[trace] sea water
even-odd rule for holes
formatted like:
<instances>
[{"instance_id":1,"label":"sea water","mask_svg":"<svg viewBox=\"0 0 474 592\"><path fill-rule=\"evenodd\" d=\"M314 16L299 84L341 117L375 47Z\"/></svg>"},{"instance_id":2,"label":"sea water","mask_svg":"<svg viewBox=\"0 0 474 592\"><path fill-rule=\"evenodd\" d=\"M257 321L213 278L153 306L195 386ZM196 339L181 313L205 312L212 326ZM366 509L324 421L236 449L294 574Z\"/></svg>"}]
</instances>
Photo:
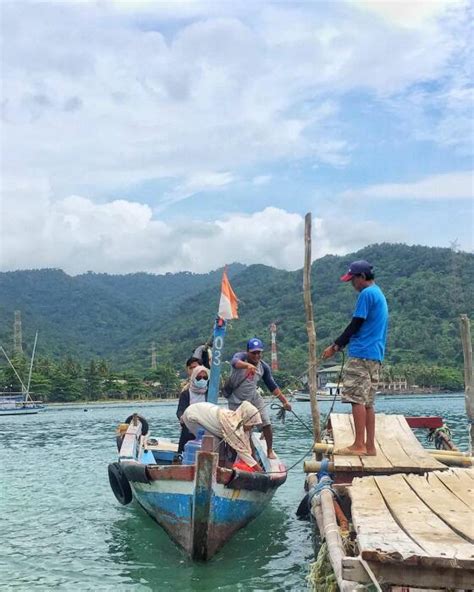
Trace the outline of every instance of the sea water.
<instances>
[{"instance_id":1,"label":"sea water","mask_svg":"<svg viewBox=\"0 0 474 592\"><path fill-rule=\"evenodd\" d=\"M297 520L295 512L303 495L304 476L300 459L311 447L312 438L306 427L289 413L284 426L274 419L275 449L288 466L298 463L264 512L254 521L241 531L208 563L193 563L134 502L122 507L116 500L108 484L107 465L116 460L115 427L136 410L149 421L151 434L179 440L180 427L175 415L176 404L146 404L50 408L40 414L0 418L0 587L2 591L85 591L229 592L288 591L295 592L307 590L306 577L313 555L310 523ZM453 440L465 451L469 443L463 396L436 395L422 398L384 399L377 401L377 411L410 415L442 415L453 431ZM296 401L293 410L311 427L310 404ZM322 417L328 412L331 402L320 403ZM337 402L334 411L349 411L347 406ZM425 438L426 432L418 431L419 438Z\"/></svg>"}]
</instances>

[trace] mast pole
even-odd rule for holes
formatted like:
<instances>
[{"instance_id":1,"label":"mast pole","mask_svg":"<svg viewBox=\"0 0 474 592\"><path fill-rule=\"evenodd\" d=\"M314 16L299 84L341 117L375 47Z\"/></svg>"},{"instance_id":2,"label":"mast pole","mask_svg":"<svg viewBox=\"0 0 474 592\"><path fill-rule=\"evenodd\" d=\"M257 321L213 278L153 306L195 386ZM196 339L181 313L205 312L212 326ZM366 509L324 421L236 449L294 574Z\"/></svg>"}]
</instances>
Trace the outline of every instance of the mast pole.
<instances>
[{"instance_id":1,"label":"mast pole","mask_svg":"<svg viewBox=\"0 0 474 592\"><path fill-rule=\"evenodd\" d=\"M304 298L306 317L306 324L308 336L308 352L309 356L308 375L308 379L311 409L314 439L315 442L321 442L320 415L317 400L317 368L316 345L316 333L313 315L313 308L311 294L311 213L307 213L305 217L305 255L303 280Z\"/></svg>"}]
</instances>

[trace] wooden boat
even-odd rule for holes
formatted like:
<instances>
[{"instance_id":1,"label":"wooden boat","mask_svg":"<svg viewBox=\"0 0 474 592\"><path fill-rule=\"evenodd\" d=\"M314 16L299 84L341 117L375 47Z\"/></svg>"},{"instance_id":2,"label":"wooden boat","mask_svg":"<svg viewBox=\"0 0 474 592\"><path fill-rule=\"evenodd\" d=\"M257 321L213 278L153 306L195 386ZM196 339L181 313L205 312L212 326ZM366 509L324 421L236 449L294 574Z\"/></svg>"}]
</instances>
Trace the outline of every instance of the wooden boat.
<instances>
[{"instance_id":1,"label":"wooden boat","mask_svg":"<svg viewBox=\"0 0 474 592\"><path fill-rule=\"evenodd\" d=\"M211 436L204 436L194 464L182 464L177 457L177 445L168 440L142 435L143 425L147 425L143 418L131 419L123 438L119 436L120 449L118 462L109 465L109 477L111 486L119 502L127 505L134 497L138 504L195 560L208 560L239 530L259 514L272 498L277 488L285 482L287 474L285 466L277 459L268 459L265 444L256 434L252 435L256 454L264 469L264 473L252 473L231 468L216 448L216 439Z\"/></svg>"},{"instance_id":2,"label":"wooden boat","mask_svg":"<svg viewBox=\"0 0 474 592\"><path fill-rule=\"evenodd\" d=\"M195 454L190 458L180 459L177 454L177 445L164 438L148 438L148 425L145 419L135 415L129 417L118 436L119 461L109 465L109 479L113 492L120 503L127 504L134 498L138 503L194 560L208 560L240 529L259 514L272 498L277 488L285 482L287 475L285 466L277 459L268 459L265 443L255 434L251 434L256 457L264 471L257 473L240 470L232 466L218 442L213 436L205 435L200 443L194 440ZM224 273L219 314L214 325L212 361L207 401L217 405L226 319L237 318L222 310L222 301L228 279Z\"/></svg>"}]
</instances>

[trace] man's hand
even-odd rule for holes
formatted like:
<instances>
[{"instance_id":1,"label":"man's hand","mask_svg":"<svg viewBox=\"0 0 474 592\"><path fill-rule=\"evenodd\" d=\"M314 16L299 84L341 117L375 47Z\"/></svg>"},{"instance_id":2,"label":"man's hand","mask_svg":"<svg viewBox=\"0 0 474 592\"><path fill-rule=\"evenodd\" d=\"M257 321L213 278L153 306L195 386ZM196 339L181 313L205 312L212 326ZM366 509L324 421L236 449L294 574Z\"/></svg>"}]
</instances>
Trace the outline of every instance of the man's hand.
<instances>
[{"instance_id":1,"label":"man's hand","mask_svg":"<svg viewBox=\"0 0 474 592\"><path fill-rule=\"evenodd\" d=\"M247 375L250 376L254 376L256 372L257 368L257 367L250 363L247 363L247 367L246 365L247 371Z\"/></svg>"},{"instance_id":2,"label":"man's hand","mask_svg":"<svg viewBox=\"0 0 474 592\"><path fill-rule=\"evenodd\" d=\"M292 407L290 403L286 400L285 401L281 401L284 409L286 410L284 411L292 411Z\"/></svg>"},{"instance_id":3,"label":"man's hand","mask_svg":"<svg viewBox=\"0 0 474 592\"><path fill-rule=\"evenodd\" d=\"M323 351L322 356L323 359L327 359L331 357L338 351L339 351L339 347L335 344L332 344L332 345L328 347Z\"/></svg>"}]
</instances>

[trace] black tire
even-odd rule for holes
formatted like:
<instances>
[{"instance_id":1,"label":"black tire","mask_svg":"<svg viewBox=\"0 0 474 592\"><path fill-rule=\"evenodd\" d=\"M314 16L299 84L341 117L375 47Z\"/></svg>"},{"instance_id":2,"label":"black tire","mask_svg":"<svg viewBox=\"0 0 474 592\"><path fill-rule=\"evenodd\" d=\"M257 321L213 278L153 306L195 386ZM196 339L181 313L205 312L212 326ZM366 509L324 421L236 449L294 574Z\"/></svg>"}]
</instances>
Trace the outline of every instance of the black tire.
<instances>
[{"instance_id":1,"label":"black tire","mask_svg":"<svg viewBox=\"0 0 474 592\"><path fill-rule=\"evenodd\" d=\"M126 505L130 503L133 497L130 485L119 463L115 462L108 465L108 475L111 488L118 502L123 505Z\"/></svg>"},{"instance_id":2,"label":"black tire","mask_svg":"<svg viewBox=\"0 0 474 592\"><path fill-rule=\"evenodd\" d=\"M148 423L146 419L139 415L137 415L138 420L141 422L142 426L142 435L145 436L149 433L149 427ZM130 424L133 419L133 415L130 415L125 421L126 424Z\"/></svg>"}]
</instances>

